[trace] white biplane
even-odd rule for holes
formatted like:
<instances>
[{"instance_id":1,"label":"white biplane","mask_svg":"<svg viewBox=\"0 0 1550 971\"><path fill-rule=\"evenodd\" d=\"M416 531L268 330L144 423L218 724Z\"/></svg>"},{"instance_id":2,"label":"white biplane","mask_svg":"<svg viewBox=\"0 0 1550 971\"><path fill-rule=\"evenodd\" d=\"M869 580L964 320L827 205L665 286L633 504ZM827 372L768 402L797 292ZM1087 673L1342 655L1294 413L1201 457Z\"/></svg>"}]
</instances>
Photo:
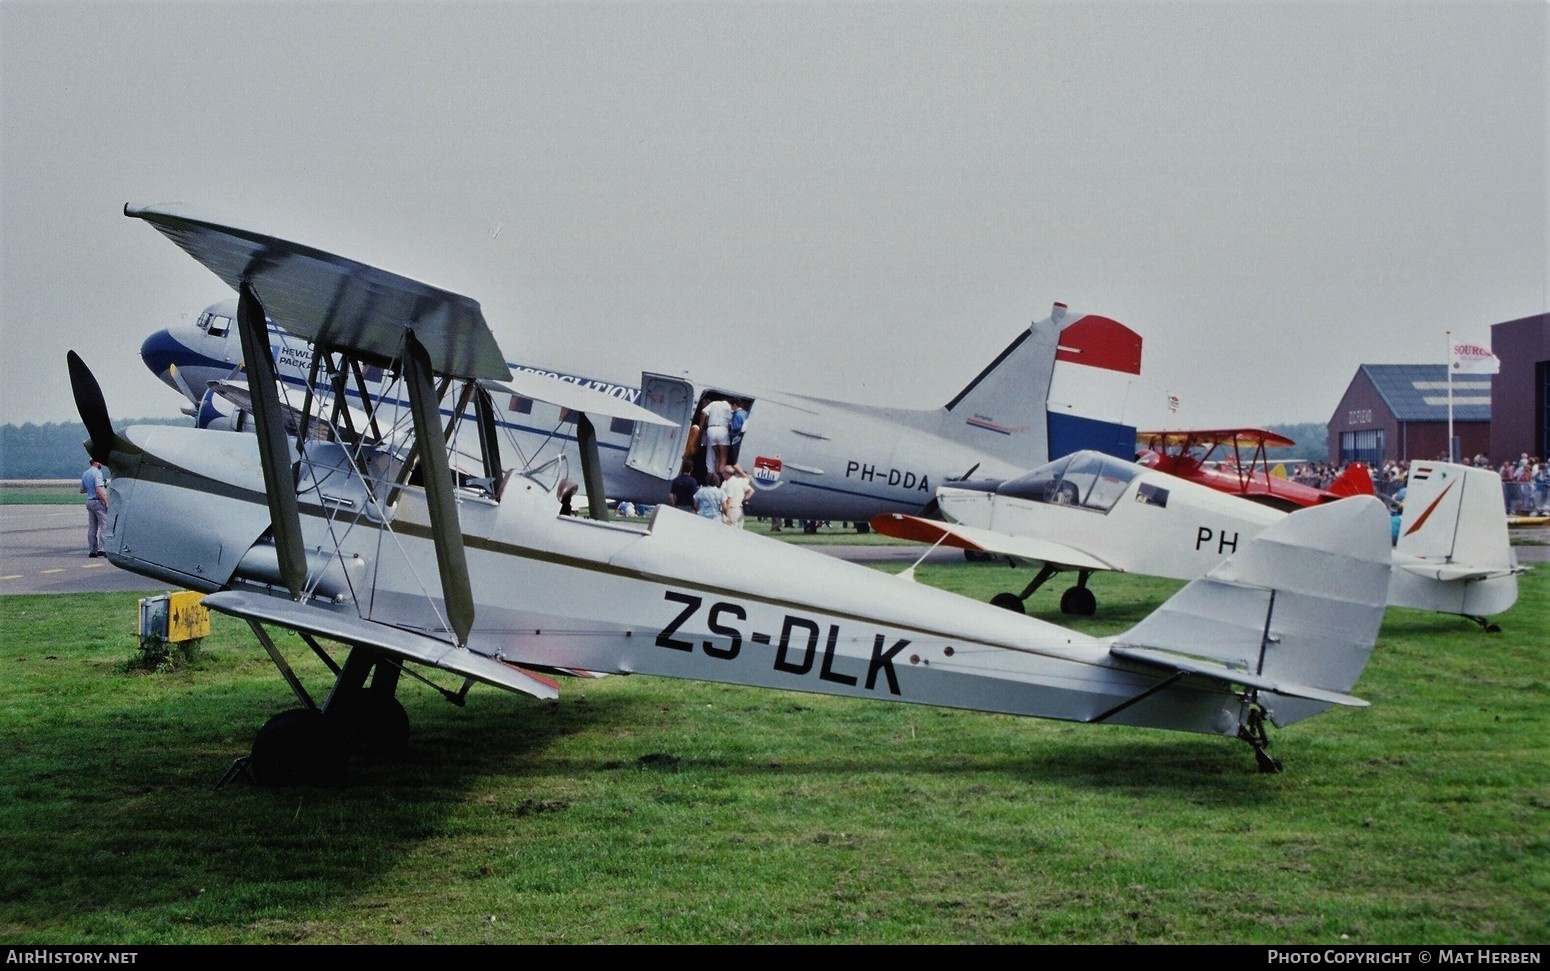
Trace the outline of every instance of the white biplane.
<instances>
[{"instance_id":1,"label":"white biplane","mask_svg":"<svg viewBox=\"0 0 1550 971\"><path fill-rule=\"evenodd\" d=\"M1105 454L1083 450L1010 480L961 482L937 488L937 509L946 521L901 514L879 514L871 523L882 534L1041 564L1040 570L1020 593L998 593L991 603L1022 612L1029 597L1058 572L1077 572L1079 582L1062 593L1060 608L1065 614L1092 615L1097 604L1087 582L1094 571L1116 571L1186 580L1204 576L1287 513L1278 507ZM1484 618L1505 612L1517 600L1519 566L1510 545L1497 476L1493 471L1440 462L1416 461L1410 467L1403 517L1395 534L1389 604L1463 615L1494 631ZM1325 504L1339 505L1352 500L1342 497Z\"/></svg>"},{"instance_id":2,"label":"white biplane","mask_svg":"<svg viewBox=\"0 0 1550 971\"><path fill-rule=\"evenodd\" d=\"M1095 638L664 507L644 525L562 515L557 496L488 454L482 476L450 467L463 412L488 409L487 383L509 380L507 367L474 300L283 239L163 210L127 207L236 289L258 435L154 425L114 432L98 384L77 354L69 357L72 384L92 453L112 469L108 556L121 568L204 593L207 607L247 621L302 704L269 720L234 767L264 784L315 783L336 779L354 753L396 754L408 744L408 718L396 695L401 673L450 672L462 687L438 689L456 702L477 682L552 700L565 675L639 673L1061 719L1190 731L1245 739L1266 772L1280 767L1265 751L1268 724L1287 725L1336 705L1365 705L1349 694L1373 650L1389 580L1388 519L1381 502L1357 499L1287 516L1121 636ZM401 382L404 407L359 415L300 406L301 423L322 422L328 434L288 424L265 345L266 316L347 364L382 368ZM322 702L301 684L268 629L294 630L335 672ZM596 475L596 450L582 449L588 476Z\"/></svg>"}]
</instances>

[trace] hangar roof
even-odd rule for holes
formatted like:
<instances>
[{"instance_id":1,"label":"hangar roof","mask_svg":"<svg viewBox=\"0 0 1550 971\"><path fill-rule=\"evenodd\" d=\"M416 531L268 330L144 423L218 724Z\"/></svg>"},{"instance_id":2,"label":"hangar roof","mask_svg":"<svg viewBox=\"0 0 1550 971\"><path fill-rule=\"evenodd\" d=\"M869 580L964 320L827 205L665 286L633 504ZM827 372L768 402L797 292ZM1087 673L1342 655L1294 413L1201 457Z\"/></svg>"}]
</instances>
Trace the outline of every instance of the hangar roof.
<instances>
[{"instance_id":1,"label":"hangar roof","mask_svg":"<svg viewBox=\"0 0 1550 971\"><path fill-rule=\"evenodd\" d=\"M1360 367L1396 419L1402 422L1444 422L1448 421L1449 377L1446 364L1367 364ZM1452 382L1453 421L1489 421L1491 417L1491 379L1489 375L1454 375Z\"/></svg>"}]
</instances>

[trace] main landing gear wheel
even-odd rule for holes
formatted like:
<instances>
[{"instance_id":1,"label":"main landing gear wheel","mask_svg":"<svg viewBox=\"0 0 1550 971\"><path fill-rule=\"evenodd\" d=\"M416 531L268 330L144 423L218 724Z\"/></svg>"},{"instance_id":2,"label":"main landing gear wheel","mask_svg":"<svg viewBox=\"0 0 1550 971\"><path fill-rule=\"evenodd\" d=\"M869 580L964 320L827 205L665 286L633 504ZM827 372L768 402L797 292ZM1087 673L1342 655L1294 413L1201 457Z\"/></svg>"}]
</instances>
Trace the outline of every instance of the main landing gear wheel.
<instances>
[{"instance_id":1,"label":"main landing gear wheel","mask_svg":"<svg viewBox=\"0 0 1550 971\"><path fill-rule=\"evenodd\" d=\"M291 709L269 719L256 735L247 764L248 770L258 784L267 786L334 785L342 781L346 763L345 746L333 723L319 712L308 709Z\"/></svg>"},{"instance_id":2,"label":"main landing gear wheel","mask_svg":"<svg viewBox=\"0 0 1550 971\"><path fill-rule=\"evenodd\" d=\"M990 601L991 605L1019 613L1026 613L1026 608L1023 601L1015 594L1008 592L1003 592L995 595Z\"/></svg>"},{"instance_id":3,"label":"main landing gear wheel","mask_svg":"<svg viewBox=\"0 0 1550 971\"><path fill-rule=\"evenodd\" d=\"M1094 616L1096 608L1096 598L1087 587L1078 586L1067 589L1061 597L1060 606L1061 612L1068 615L1083 616Z\"/></svg>"},{"instance_id":4,"label":"main landing gear wheel","mask_svg":"<svg viewBox=\"0 0 1550 971\"><path fill-rule=\"evenodd\" d=\"M335 712L331 709L331 717L337 717L349 733L355 753L369 759L384 761L400 761L407 751L410 728L407 712L397 697L380 691L364 690L352 695L347 704Z\"/></svg>"}]
</instances>

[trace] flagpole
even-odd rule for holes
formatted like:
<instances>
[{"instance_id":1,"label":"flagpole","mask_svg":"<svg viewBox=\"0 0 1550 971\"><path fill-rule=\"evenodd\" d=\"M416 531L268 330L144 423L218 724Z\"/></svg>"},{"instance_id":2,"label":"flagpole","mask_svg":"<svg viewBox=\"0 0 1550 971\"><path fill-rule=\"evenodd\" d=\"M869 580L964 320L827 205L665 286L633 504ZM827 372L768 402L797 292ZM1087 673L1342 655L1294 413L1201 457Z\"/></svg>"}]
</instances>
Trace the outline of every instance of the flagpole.
<instances>
[{"instance_id":1,"label":"flagpole","mask_svg":"<svg viewBox=\"0 0 1550 971\"><path fill-rule=\"evenodd\" d=\"M1445 333L1448 346L1445 358L1445 368L1447 372L1448 428L1448 449L1449 461L1456 463L1458 459L1454 445L1453 396L1453 350L1451 342L1451 330L1447 330Z\"/></svg>"}]
</instances>

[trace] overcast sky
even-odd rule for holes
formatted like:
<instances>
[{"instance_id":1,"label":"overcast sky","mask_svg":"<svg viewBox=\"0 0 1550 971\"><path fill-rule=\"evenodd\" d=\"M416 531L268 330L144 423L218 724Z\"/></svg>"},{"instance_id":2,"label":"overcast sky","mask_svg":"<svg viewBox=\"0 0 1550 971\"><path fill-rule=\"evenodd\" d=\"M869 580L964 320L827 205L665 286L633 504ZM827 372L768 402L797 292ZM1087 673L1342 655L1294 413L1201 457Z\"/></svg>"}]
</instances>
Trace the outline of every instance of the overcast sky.
<instances>
[{"instance_id":1,"label":"overcast sky","mask_svg":"<svg viewBox=\"0 0 1550 971\"><path fill-rule=\"evenodd\" d=\"M64 356L73 347L95 368L114 416L175 416L181 400L141 366L137 348L150 331L193 316L231 291L142 222L122 216L123 204L177 203L419 278L477 299L509 359L624 380L650 369L879 404L940 406L1054 300L1123 321L1144 336L1143 371L1127 415L1143 428L1327 421L1359 364L1443 362L1446 331L1485 344L1492 324L1546 311L1550 280L1545 2L582 3L0 2L0 339L0 422L75 420Z\"/></svg>"}]
</instances>

